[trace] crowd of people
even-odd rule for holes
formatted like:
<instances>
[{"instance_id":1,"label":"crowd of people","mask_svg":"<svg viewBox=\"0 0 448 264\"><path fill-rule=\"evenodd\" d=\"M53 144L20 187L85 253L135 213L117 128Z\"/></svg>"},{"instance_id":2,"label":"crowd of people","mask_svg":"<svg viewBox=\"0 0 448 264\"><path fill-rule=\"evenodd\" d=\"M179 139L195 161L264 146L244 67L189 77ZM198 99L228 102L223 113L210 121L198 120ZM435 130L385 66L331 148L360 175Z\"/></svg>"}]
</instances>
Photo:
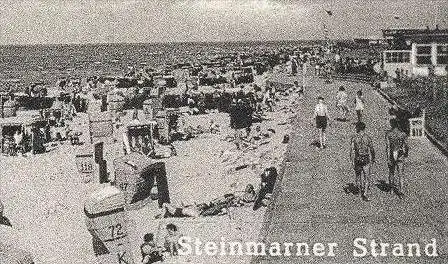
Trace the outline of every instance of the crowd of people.
<instances>
[{"instance_id":1,"label":"crowd of people","mask_svg":"<svg viewBox=\"0 0 448 264\"><path fill-rule=\"evenodd\" d=\"M259 127L253 125L256 118L261 119L265 111L273 111L281 93L297 93L300 99L305 96L305 87L295 80L292 87L289 91L278 91L275 85L268 85L263 89L252 83L253 91L246 93L242 85L239 91L234 93L227 93L218 90L208 97L205 93L187 94L182 101L182 105L187 105L190 109L192 114L204 114L209 107L228 112L230 117L230 127L235 130L234 141L238 149L241 149L245 141L258 140L263 136ZM369 200L369 189L371 182L370 171L371 167L376 161L375 145L367 130L364 115L366 103L362 90L357 90L355 98L350 98L344 86L340 86L335 97L337 112L336 122L347 122L351 108L356 114L356 119L355 133L350 140L350 158L355 174L355 184L356 192L361 194L362 199ZM163 203L164 217L202 217L219 215L228 213L228 208L242 206L251 205L254 210L269 204L278 175L276 167L269 167L261 175L258 189L249 184L242 192L227 194L207 203L177 206L167 203ZM399 196L403 198L403 177L395 177L403 173L403 163L409 152L407 141L407 118L396 104L390 110L390 129L385 136L389 174L388 182L391 190L395 190ZM163 246L156 244L154 233L148 233L144 235L141 250L142 263L146 264L162 261L168 257L177 255L180 248L178 241L181 236L176 225L168 223ZM357 72L357 69L369 69L373 62L369 61L365 65L355 59L337 60L333 63L324 59L321 50L304 56L298 55L299 67L305 67L306 62L314 65L315 75L330 74L339 68L344 72ZM76 143L70 127L63 117L51 114L46 125L32 132L47 142L70 139L72 144ZM318 134L315 146L320 150L327 148L327 140L326 129L331 121L329 108L324 97L318 96L314 111L314 121ZM13 134L11 152L14 156L18 153L24 154L27 150L25 142L28 135L25 131L18 130ZM0 224L11 225L8 219L3 216L3 207L0 202ZM209 128L210 133L217 133L221 128L211 121ZM130 125L139 125L137 111L135 111ZM84 107L80 100L75 102L75 112ZM135 140L131 137L131 145L138 145ZM359 70L363 73L368 70ZM149 137L143 139L150 141Z\"/></svg>"}]
</instances>

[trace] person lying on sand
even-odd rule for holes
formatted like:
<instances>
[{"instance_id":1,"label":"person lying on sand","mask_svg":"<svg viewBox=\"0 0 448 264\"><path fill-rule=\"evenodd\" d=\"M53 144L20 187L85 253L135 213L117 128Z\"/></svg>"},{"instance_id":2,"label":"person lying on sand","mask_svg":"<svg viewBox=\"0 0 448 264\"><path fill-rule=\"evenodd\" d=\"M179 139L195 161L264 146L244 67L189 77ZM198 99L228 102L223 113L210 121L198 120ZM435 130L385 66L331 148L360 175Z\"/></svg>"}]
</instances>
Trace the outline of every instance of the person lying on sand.
<instances>
[{"instance_id":1,"label":"person lying on sand","mask_svg":"<svg viewBox=\"0 0 448 264\"><path fill-rule=\"evenodd\" d=\"M242 193L238 195L232 194L226 194L222 197L217 198L209 203L204 203L193 205L188 206L176 207L168 203L163 203L163 208L165 208L165 212L164 217L194 217L205 216L222 215L227 213L227 208L232 207L238 207L246 205L254 202L256 198L256 193L252 184L248 184L245 189Z\"/></svg>"}]
</instances>

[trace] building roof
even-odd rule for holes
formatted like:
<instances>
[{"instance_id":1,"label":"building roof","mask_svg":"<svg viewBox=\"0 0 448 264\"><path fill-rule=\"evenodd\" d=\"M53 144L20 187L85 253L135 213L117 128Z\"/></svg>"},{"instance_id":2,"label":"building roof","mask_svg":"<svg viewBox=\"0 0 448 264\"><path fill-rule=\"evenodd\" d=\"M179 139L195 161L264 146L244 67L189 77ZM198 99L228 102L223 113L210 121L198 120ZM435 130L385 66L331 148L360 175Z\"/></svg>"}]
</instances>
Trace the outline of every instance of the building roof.
<instances>
[{"instance_id":1,"label":"building roof","mask_svg":"<svg viewBox=\"0 0 448 264\"><path fill-rule=\"evenodd\" d=\"M398 45L406 43L427 43L431 42L448 43L448 29L441 29L437 27L434 29L428 29L430 28L422 29L397 29L399 28L391 29L382 29L383 37L387 40L393 45Z\"/></svg>"}]
</instances>

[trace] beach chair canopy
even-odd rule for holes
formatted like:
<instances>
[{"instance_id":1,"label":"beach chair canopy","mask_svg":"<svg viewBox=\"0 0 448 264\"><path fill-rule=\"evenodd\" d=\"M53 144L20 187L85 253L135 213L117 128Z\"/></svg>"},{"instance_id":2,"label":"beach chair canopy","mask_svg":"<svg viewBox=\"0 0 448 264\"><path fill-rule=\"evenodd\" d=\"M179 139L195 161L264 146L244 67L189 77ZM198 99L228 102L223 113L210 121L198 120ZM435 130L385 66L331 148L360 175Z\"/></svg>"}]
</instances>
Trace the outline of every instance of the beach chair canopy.
<instances>
[{"instance_id":1,"label":"beach chair canopy","mask_svg":"<svg viewBox=\"0 0 448 264\"><path fill-rule=\"evenodd\" d=\"M106 212L112 212L116 210L124 207L125 200L124 199L124 194L117 188L113 186L103 186L100 190L94 192L89 196L84 205L85 213L90 216Z\"/></svg>"}]
</instances>

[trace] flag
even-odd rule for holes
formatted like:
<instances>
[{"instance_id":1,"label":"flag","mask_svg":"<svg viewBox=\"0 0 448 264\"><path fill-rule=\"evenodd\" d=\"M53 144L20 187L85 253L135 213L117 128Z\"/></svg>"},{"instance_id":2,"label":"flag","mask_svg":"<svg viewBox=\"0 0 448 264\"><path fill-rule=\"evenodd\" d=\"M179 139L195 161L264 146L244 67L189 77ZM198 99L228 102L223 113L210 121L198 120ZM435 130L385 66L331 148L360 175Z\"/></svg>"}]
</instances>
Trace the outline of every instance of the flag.
<instances>
[{"instance_id":1,"label":"flag","mask_svg":"<svg viewBox=\"0 0 448 264\"><path fill-rule=\"evenodd\" d=\"M333 14L331 10L325 10L328 15L330 16L334 15Z\"/></svg>"}]
</instances>

